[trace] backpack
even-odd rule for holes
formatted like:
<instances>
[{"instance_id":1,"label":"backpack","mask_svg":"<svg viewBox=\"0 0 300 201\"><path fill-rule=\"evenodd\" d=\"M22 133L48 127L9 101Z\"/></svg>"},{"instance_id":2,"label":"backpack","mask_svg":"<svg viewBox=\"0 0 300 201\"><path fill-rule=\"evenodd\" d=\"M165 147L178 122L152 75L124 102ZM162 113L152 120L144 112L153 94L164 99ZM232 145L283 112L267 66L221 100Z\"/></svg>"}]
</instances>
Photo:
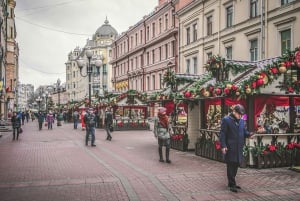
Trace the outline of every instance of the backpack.
<instances>
[{"instance_id":1,"label":"backpack","mask_svg":"<svg viewBox=\"0 0 300 201\"><path fill-rule=\"evenodd\" d=\"M88 127L95 127L95 122L96 124L95 120L95 116L91 114L90 115L89 114L87 118L88 122L87 120Z\"/></svg>"}]
</instances>

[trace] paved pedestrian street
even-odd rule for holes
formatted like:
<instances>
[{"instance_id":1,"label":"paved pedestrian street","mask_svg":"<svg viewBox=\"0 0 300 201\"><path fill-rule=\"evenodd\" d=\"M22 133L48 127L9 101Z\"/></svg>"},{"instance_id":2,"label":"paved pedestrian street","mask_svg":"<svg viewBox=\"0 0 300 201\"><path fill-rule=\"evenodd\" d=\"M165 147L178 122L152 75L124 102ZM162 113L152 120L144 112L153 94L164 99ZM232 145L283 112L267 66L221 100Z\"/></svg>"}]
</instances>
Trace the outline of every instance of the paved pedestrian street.
<instances>
[{"instance_id":1,"label":"paved pedestrian street","mask_svg":"<svg viewBox=\"0 0 300 201\"><path fill-rule=\"evenodd\" d=\"M267 169L239 168L237 182L243 188L237 193L230 192L227 187L226 170L225 164L196 156L193 152L183 152L171 150L171 164L158 162L158 148L157 143L151 131L143 131L113 132L113 141L106 141L105 131L101 129L96 129L96 147L86 146L84 142L85 132L80 129L74 130L72 123L64 124L60 127L54 126L53 130L47 130L44 126L42 131L38 130L37 122L24 123L23 130L18 141L12 141L12 133L4 133L0 140L0 201L96 201L139 200L143 201L178 200L188 201L195 200L300 200L300 174L285 168Z\"/></svg>"}]
</instances>

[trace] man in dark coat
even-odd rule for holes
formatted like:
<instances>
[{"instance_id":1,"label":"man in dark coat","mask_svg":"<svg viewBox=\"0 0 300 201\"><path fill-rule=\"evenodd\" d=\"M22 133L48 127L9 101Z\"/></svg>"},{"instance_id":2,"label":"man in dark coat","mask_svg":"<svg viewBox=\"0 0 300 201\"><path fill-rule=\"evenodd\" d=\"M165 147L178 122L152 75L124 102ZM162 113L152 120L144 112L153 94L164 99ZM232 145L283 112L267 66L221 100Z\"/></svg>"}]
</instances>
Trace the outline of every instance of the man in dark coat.
<instances>
[{"instance_id":1,"label":"man in dark coat","mask_svg":"<svg viewBox=\"0 0 300 201\"><path fill-rule=\"evenodd\" d=\"M13 140L16 140L14 139L18 140L21 126L21 117L16 114L18 113L14 112L13 111L13 115L11 119L13 131ZM17 134L17 136L14 135Z\"/></svg>"},{"instance_id":2,"label":"man in dark coat","mask_svg":"<svg viewBox=\"0 0 300 201\"><path fill-rule=\"evenodd\" d=\"M113 121L113 116L111 112L111 110L109 107L105 114L105 126L107 134L107 136L106 140L107 140L111 141L112 138L110 129L112 125Z\"/></svg>"},{"instance_id":3,"label":"man in dark coat","mask_svg":"<svg viewBox=\"0 0 300 201\"><path fill-rule=\"evenodd\" d=\"M244 119L240 119L245 112L244 106L239 104L234 106L232 113L227 116L223 118L221 125L220 136L220 140L222 151L225 157L225 161L227 165L227 170L228 186L232 192L237 192L237 190L242 188L236 184L235 178L237 174L238 167L243 158L243 151L244 141L246 137L250 137L254 133L251 133L245 129Z\"/></svg>"}]
</instances>

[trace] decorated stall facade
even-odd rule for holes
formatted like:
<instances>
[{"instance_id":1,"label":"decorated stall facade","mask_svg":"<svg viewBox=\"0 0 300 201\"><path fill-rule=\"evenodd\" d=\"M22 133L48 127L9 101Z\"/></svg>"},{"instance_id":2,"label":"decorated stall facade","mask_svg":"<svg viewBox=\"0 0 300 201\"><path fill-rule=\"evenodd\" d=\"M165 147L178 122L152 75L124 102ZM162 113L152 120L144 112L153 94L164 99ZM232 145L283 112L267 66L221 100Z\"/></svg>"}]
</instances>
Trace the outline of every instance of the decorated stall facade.
<instances>
[{"instance_id":1,"label":"decorated stall facade","mask_svg":"<svg viewBox=\"0 0 300 201\"><path fill-rule=\"evenodd\" d=\"M112 106L113 110L114 122L113 124L114 130L120 131L127 130L147 130L150 128L149 123L147 119L148 115L148 106L146 103L145 104L147 95L139 92L135 90L130 90L125 93L123 93L117 96L112 99Z\"/></svg>"},{"instance_id":2,"label":"decorated stall facade","mask_svg":"<svg viewBox=\"0 0 300 201\"><path fill-rule=\"evenodd\" d=\"M182 95L186 100L193 101L196 105L193 110L198 110L198 118L192 123L199 126L199 131L195 145L195 154L216 160L222 161L220 146L218 141L221 119L231 111L231 106L238 103L245 106L247 113L243 118L247 121L247 126L250 131L255 131L256 134L253 140L248 140L244 149L245 165L261 168L295 165L299 165L300 159L299 143L300 143L299 123L300 77L300 53L298 48L294 51L290 51L280 57L254 62L230 61L224 59L218 56L213 56L208 63L207 68L212 77L209 81L199 80L184 91Z\"/></svg>"}]
</instances>

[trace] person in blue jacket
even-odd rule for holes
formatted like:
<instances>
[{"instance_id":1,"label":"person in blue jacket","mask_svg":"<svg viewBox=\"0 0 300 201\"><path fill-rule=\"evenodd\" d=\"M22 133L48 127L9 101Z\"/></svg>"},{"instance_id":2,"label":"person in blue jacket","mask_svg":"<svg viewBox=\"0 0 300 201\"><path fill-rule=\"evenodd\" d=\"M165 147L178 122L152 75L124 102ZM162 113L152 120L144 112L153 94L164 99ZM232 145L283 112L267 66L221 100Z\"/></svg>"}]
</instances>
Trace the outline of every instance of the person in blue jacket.
<instances>
[{"instance_id":1,"label":"person in blue jacket","mask_svg":"<svg viewBox=\"0 0 300 201\"><path fill-rule=\"evenodd\" d=\"M238 167L243 158L243 149L245 138L252 136L253 134L246 130L244 120L241 118L245 112L244 106L238 104L233 107L233 111L227 116L222 119L220 134L220 140L222 152L227 166L227 170L228 186L232 192L239 192L236 190L242 188L236 184L235 178L237 174Z\"/></svg>"}]
</instances>

